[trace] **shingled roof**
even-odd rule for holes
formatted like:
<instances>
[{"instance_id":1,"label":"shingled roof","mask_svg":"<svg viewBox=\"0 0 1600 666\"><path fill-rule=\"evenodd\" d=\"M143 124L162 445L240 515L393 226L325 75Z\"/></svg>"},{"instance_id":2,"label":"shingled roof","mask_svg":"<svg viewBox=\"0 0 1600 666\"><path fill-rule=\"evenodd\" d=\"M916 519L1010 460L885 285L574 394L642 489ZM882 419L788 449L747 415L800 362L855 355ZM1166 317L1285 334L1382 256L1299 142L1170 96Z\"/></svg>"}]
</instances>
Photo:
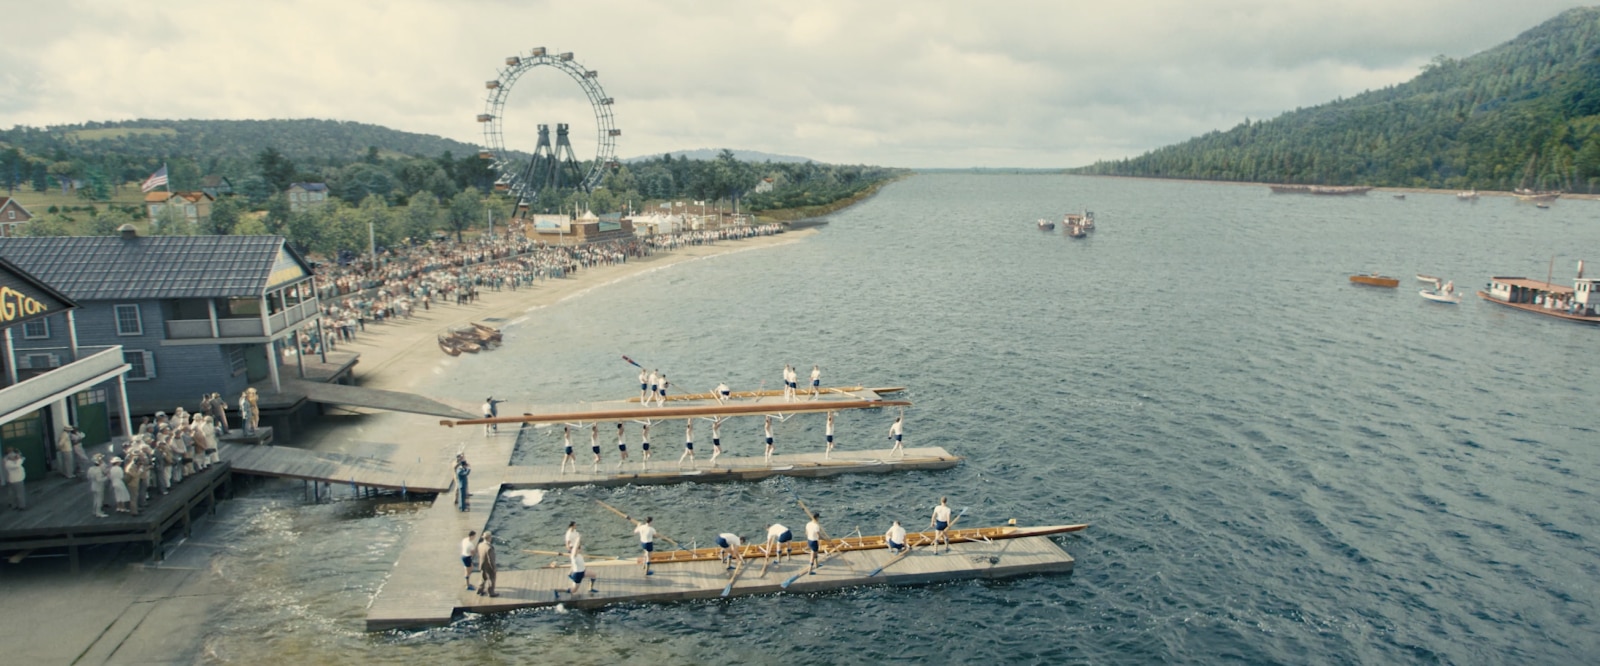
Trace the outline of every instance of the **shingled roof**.
<instances>
[{"instance_id":1,"label":"shingled roof","mask_svg":"<svg viewBox=\"0 0 1600 666\"><path fill-rule=\"evenodd\" d=\"M84 237L0 238L0 256L76 301L233 297L258 297L264 293L280 251L285 251L311 273L309 265L278 236L171 236L139 237L98 236Z\"/></svg>"}]
</instances>

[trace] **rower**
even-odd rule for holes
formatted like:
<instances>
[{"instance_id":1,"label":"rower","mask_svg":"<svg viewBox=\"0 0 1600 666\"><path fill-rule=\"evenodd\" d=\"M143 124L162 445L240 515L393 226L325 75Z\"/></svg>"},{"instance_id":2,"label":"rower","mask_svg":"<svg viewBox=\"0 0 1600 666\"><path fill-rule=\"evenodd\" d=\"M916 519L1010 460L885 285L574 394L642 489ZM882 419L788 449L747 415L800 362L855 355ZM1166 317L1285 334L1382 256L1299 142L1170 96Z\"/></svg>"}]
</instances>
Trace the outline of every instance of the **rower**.
<instances>
[{"instance_id":1,"label":"rower","mask_svg":"<svg viewBox=\"0 0 1600 666\"><path fill-rule=\"evenodd\" d=\"M633 531L639 536L643 553L641 557L646 577L654 574L650 568L653 549L653 540L657 533L653 525L653 517L647 517L643 523L638 523Z\"/></svg>"},{"instance_id":2,"label":"rower","mask_svg":"<svg viewBox=\"0 0 1600 666\"><path fill-rule=\"evenodd\" d=\"M570 424L564 424L563 429L564 455L561 465L561 474L566 472L568 463L572 464L573 473L576 473L576 465L571 441Z\"/></svg>"},{"instance_id":3,"label":"rower","mask_svg":"<svg viewBox=\"0 0 1600 666\"><path fill-rule=\"evenodd\" d=\"M807 546L810 555L809 560L808 574L814 575L814 571L818 564L818 557L820 549L821 528L819 520L821 515L817 513L811 513L810 518L805 528L806 532Z\"/></svg>"},{"instance_id":4,"label":"rower","mask_svg":"<svg viewBox=\"0 0 1600 666\"><path fill-rule=\"evenodd\" d=\"M835 412L830 411L827 415L825 433L826 446L825 451L825 459L831 458L831 452L834 448L834 428Z\"/></svg>"},{"instance_id":5,"label":"rower","mask_svg":"<svg viewBox=\"0 0 1600 666\"><path fill-rule=\"evenodd\" d=\"M600 450L600 446L598 442L598 422L592 424L591 433L591 447L594 459L592 471L598 473L598 466L601 460Z\"/></svg>"},{"instance_id":6,"label":"rower","mask_svg":"<svg viewBox=\"0 0 1600 666\"><path fill-rule=\"evenodd\" d=\"M771 416L767 415L764 420L765 452L765 459L769 464L775 448L774 445Z\"/></svg>"},{"instance_id":7,"label":"rower","mask_svg":"<svg viewBox=\"0 0 1600 666\"><path fill-rule=\"evenodd\" d=\"M565 548L569 554L580 548L582 537L581 533L577 530L575 521L570 521L564 539Z\"/></svg>"},{"instance_id":8,"label":"rower","mask_svg":"<svg viewBox=\"0 0 1600 666\"><path fill-rule=\"evenodd\" d=\"M820 368L818 365L814 365L810 374L811 384L811 398L815 399L819 393L820 387Z\"/></svg>"},{"instance_id":9,"label":"rower","mask_svg":"<svg viewBox=\"0 0 1600 666\"><path fill-rule=\"evenodd\" d=\"M729 387L724 383L719 383L715 391L715 395L720 403L726 403L731 397Z\"/></svg>"},{"instance_id":10,"label":"rower","mask_svg":"<svg viewBox=\"0 0 1600 666\"><path fill-rule=\"evenodd\" d=\"M902 439L903 437L903 416L897 416L889 430L889 438L893 440L893 445L891 449L891 453L897 453L903 457Z\"/></svg>"},{"instance_id":11,"label":"rower","mask_svg":"<svg viewBox=\"0 0 1600 666\"><path fill-rule=\"evenodd\" d=\"M667 390L670 385L665 375L664 374L660 376L660 383L658 389L657 402L658 406L664 406L667 394Z\"/></svg>"},{"instance_id":12,"label":"rower","mask_svg":"<svg viewBox=\"0 0 1600 666\"><path fill-rule=\"evenodd\" d=\"M717 416L710 419L712 423L712 430L713 452L711 458L712 465L715 466L717 457L722 453L720 446L720 426L724 417Z\"/></svg>"},{"instance_id":13,"label":"rower","mask_svg":"<svg viewBox=\"0 0 1600 666\"><path fill-rule=\"evenodd\" d=\"M951 511L947 503L947 497L941 497L939 505L934 508L930 521L930 525L935 531L933 542L935 554L938 554L938 541L943 537L947 552L950 547L949 537L946 531L951 521Z\"/></svg>"},{"instance_id":14,"label":"rower","mask_svg":"<svg viewBox=\"0 0 1600 666\"><path fill-rule=\"evenodd\" d=\"M781 565L783 558L788 549L784 547L782 551L779 548L792 541L792 532L786 527L779 523L773 523L767 530L767 541L762 550L765 557L769 560L775 552L778 556Z\"/></svg>"},{"instance_id":15,"label":"rower","mask_svg":"<svg viewBox=\"0 0 1600 666\"><path fill-rule=\"evenodd\" d=\"M678 462L681 468L684 459L688 458L692 467L694 463L693 434L693 418L686 419L686 429L684 450Z\"/></svg>"},{"instance_id":16,"label":"rower","mask_svg":"<svg viewBox=\"0 0 1600 666\"><path fill-rule=\"evenodd\" d=\"M641 367L639 375L640 389L640 401L641 405L648 404L648 392L647 394L649 373Z\"/></svg>"},{"instance_id":17,"label":"rower","mask_svg":"<svg viewBox=\"0 0 1600 666\"><path fill-rule=\"evenodd\" d=\"M906 548L906 531L896 519L892 525L886 533L885 537L886 543L889 549L896 552L900 552Z\"/></svg>"},{"instance_id":18,"label":"rower","mask_svg":"<svg viewBox=\"0 0 1600 666\"><path fill-rule=\"evenodd\" d=\"M619 422L617 425L617 444L620 455L619 460L616 467L620 470L628 459L628 456L625 439L624 423Z\"/></svg>"},{"instance_id":19,"label":"rower","mask_svg":"<svg viewBox=\"0 0 1600 666\"><path fill-rule=\"evenodd\" d=\"M570 570L569 577L572 581L572 585L569 589L569 595L575 595L586 576L589 581L589 592L594 593L596 578L586 574L584 559L580 551L575 549L570 554ZM559 600L559 589L555 595Z\"/></svg>"},{"instance_id":20,"label":"rower","mask_svg":"<svg viewBox=\"0 0 1600 666\"><path fill-rule=\"evenodd\" d=\"M648 377L648 388L645 398L642 403L643 406L648 406L658 390L659 380L658 371L652 370Z\"/></svg>"},{"instance_id":21,"label":"rower","mask_svg":"<svg viewBox=\"0 0 1600 666\"><path fill-rule=\"evenodd\" d=\"M730 533L720 533L714 542L722 549L721 560L729 569L733 569L735 559L742 563L744 559L742 553L742 540L737 535Z\"/></svg>"},{"instance_id":22,"label":"rower","mask_svg":"<svg viewBox=\"0 0 1600 666\"><path fill-rule=\"evenodd\" d=\"M643 453L644 460L641 465L646 467L651 457L651 449L649 441L649 422L642 423L642 437L641 446Z\"/></svg>"}]
</instances>

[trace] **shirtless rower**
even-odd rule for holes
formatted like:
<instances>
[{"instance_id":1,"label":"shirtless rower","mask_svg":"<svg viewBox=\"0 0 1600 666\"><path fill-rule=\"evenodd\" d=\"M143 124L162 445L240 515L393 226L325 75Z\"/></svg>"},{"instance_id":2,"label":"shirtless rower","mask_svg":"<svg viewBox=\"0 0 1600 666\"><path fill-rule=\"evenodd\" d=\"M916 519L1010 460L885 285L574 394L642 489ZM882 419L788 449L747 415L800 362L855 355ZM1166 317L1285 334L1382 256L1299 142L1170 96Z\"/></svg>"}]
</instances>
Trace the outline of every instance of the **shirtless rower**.
<instances>
[{"instance_id":1,"label":"shirtless rower","mask_svg":"<svg viewBox=\"0 0 1600 666\"><path fill-rule=\"evenodd\" d=\"M693 418L686 420L685 446L678 462L680 468L685 458L688 458L692 467L694 463L693 432Z\"/></svg>"},{"instance_id":2,"label":"shirtless rower","mask_svg":"<svg viewBox=\"0 0 1600 666\"><path fill-rule=\"evenodd\" d=\"M818 365L814 365L810 374L811 384L811 391L810 396L813 400L818 396L820 389L820 368Z\"/></svg>"},{"instance_id":3,"label":"shirtless rower","mask_svg":"<svg viewBox=\"0 0 1600 666\"><path fill-rule=\"evenodd\" d=\"M715 466L717 457L721 455L722 451L720 445L720 426L724 417L717 416L710 419L712 423L712 432L713 452L711 458L712 465Z\"/></svg>"},{"instance_id":4,"label":"shirtless rower","mask_svg":"<svg viewBox=\"0 0 1600 666\"><path fill-rule=\"evenodd\" d=\"M571 428L570 424L564 424L563 429L564 455L561 465L561 474L566 473L568 463L571 463L573 472L576 473L576 466L571 439Z\"/></svg>"},{"instance_id":5,"label":"shirtless rower","mask_svg":"<svg viewBox=\"0 0 1600 666\"><path fill-rule=\"evenodd\" d=\"M886 533L885 537L886 543L889 549L895 552L900 552L906 548L907 533L898 520L894 520L892 525Z\"/></svg>"},{"instance_id":6,"label":"shirtless rower","mask_svg":"<svg viewBox=\"0 0 1600 666\"><path fill-rule=\"evenodd\" d=\"M828 412L826 420L825 433L826 446L825 451L825 459L830 458L835 445L834 436L834 432L835 412Z\"/></svg>"},{"instance_id":7,"label":"shirtless rower","mask_svg":"<svg viewBox=\"0 0 1600 666\"><path fill-rule=\"evenodd\" d=\"M729 388L725 382L719 384L715 390L715 395L720 403L725 403L730 400L731 397Z\"/></svg>"},{"instance_id":8,"label":"shirtless rower","mask_svg":"<svg viewBox=\"0 0 1600 666\"><path fill-rule=\"evenodd\" d=\"M665 375L663 373L660 377L660 383L658 387L657 406L664 406L667 394L667 390L670 385Z\"/></svg>"},{"instance_id":9,"label":"shirtless rower","mask_svg":"<svg viewBox=\"0 0 1600 666\"><path fill-rule=\"evenodd\" d=\"M771 415L766 415L764 422L765 452L765 459L769 464L775 448L771 420Z\"/></svg>"},{"instance_id":10,"label":"shirtless rower","mask_svg":"<svg viewBox=\"0 0 1600 666\"><path fill-rule=\"evenodd\" d=\"M902 439L903 437L903 426L902 419L904 418L898 415L889 430L889 438L893 440L893 445L890 453L897 453L903 457Z\"/></svg>"},{"instance_id":11,"label":"shirtless rower","mask_svg":"<svg viewBox=\"0 0 1600 666\"><path fill-rule=\"evenodd\" d=\"M651 370L648 376L648 388L643 402L643 406L648 406L653 399L659 387L659 376L657 370Z\"/></svg>"},{"instance_id":12,"label":"shirtless rower","mask_svg":"<svg viewBox=\"0 0 1600 666\"><path fill-rule=\"evenodd\" d=\"M946 531L951 521L951 511L947 503L947 498L941 497L939 505L934 508L930 521L930 526L934 528L935 533L933 540L934 552L938 555L938 542L943 539L947 552L950 547L949 537Z\"/></svg>"},{"instance_id":13,"label":"shirtless rower","mask_svg":"<svg viewBox=\"0 0 1600 666\"><path fill-rule=\"evenodd\" d=\"M647 517L645 521L637 524L633 532L639 536L642 552L641 558L646 576L654 575L650 568L654 539L657 533L653 525L653 517Z\"/></svg>"},{"instance_id":14,"label":"shirtless rower","mask_svg":"<svg viewBox=\"0 0 1600 666\"><path fill-rule=\"evenodd\" d=\"M617 425L617 444L620 456L616 467L620 470L628 459L628 455L625 438L624 424L620 422Z\"/></svg>"},{"instance_id":15,"label":"shirtless rower","mask_svg":"<svg viewBox=\"0 0 1600 666\"><path fill-rule=\"evenodd\" d=\"M648 463L651 458L651 446L649 440L649 422L642 423L641 447L643 454L642 468L647 467Z\"/></svg>"},{"instance_id":16,"label":"shirtless rower","mask_svg":"<svg viewBox=\"0 0 1600 666\"><path fill-rule=\"evenodd\" d=\"M648 405L649 395L647 392L649 375L648 371L641 367L639 374L640 390L640 401L641 405Z\"/></svg>"}]
</instances>

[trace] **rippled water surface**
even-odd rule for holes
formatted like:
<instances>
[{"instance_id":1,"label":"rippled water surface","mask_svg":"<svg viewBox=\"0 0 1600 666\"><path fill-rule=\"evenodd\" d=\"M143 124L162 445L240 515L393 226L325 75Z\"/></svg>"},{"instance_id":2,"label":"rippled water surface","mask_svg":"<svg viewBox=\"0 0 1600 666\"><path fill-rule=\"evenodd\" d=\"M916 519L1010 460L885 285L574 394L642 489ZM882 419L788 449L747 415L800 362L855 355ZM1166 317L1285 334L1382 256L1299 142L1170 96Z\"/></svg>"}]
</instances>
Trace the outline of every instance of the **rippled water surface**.
<instances>
[{"instance_id":1,"label":"rippled water surface","mask_svg":"<svg viewBox=\"0 0 1600 666\"><path fill-rule=\"evenodd\" d=\"M1091 530L1060 541L1079 562L1073 575L625 607L596 612L539 611L463 619L443 630L362 634L366 603L404 544L415 505L360 501L304 506L297 487L261 485L240 501L254 503L236 548L216 562L239 587L208 647L223 658L424 663L869 663L898 656L931 662L1582 663L1600 652L1596 628L1596 357L1600 330L1497 308L1473 298L1455 308L1422 301L1412 273L1448 276L1469 293L1493 275L1514 275L1570 277L1577 258L1600 259L1596 203L1562 200L1547 211L1492 197L1470 205L1447 195L1320 197L1269 194L1264 187L1047 176L921 175L892 185L802 242L686 263L641 275L540 310L510 329L505 350L464 360L432 390L469 401L491 392L541 403L629 396L635 378L622 353L664 370L680 389L774 387L783 363L823 366L825 383L909 386L908 445L940 445L969 458L954 471L759 483L549 491L536 505L503 497L491 522L516 548L557 549L566 520L580 520L594 552L631 553L627 527L593 500L656 516L663 533L703 545L719 530L755 535L770 520L803 524L790 489L826 515L832 532L881 532L894 517L918 526L942 493L975 524L1092 522ZM1091 207L1101 228L1080 241L1034 230L1033 219ZM841 447L881 447L891 414L842 415ZM821 417L795 417L776 428L780 448L820 448ZM519 461L556 460L560 435L545 429L523 438ZM724 439L736 453L759 452L759 421L725 425ZM1345 276L1374 269L1403 279L1397 291L1351 286ZM675 459L682 426L659 428L653 442ZM507 564L534 567L549 561L518 554Z\"/></svg>"}]
</instances>

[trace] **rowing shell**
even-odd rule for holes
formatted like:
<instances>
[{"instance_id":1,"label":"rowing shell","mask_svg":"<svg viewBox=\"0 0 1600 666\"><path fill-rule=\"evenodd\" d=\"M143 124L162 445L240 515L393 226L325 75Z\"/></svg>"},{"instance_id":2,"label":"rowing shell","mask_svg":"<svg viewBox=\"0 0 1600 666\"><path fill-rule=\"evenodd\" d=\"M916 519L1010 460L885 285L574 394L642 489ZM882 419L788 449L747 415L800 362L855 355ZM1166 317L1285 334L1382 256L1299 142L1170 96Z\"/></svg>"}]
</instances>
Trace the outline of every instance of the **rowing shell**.
<instances>
[{"instance_id":1,"label":"rowing shell","mask_svg":"<svg viewBox=\"0 0 1600 666\"><path fill-rule=\"evenodd\" d=\"M641 419L663 420L673 418L802 413L888 407L911 407L910 401L876 400L855 400L851 401L819 401L784 403L727 405L702 405L687 407L675 407L639 408L578 412L440 421L444 426L528 423L590 423L600 421Z\"/></svg>"},{"instance_id":2,"label":"rowing shell","mask_svg":"<svg viewBox=\"0 0 1600 666\"><path fill-rule=\"evenodd\" d=\"M950 543L957 543L1020 538L1081 531L1087 528L1089 524L1030 527L1005 526L948 530ZM819 544L823 552L836 552L881 549L887 548L886 537L881 535L822 540ZM724 549L712 547L692 550L656 551L651 558L652 564L672 562L716 561L721 559ZM785 555L805 555L807 551L804 542L792 542L779 545L778 550ZM741 546L740 553L747 558L764 556L761 550L765 543L752 543ZM933 530L907 534L908 545L923 540L931 541L934 536Z\"/></svg>"},{"instance_id":3,"label":"rowing shell","mask_svg":"<svg viewBox=\"0 0 1600 666\"><path fill-rule=\"evenodd\" d=\"M821 387L817 389L818 394L849 394L862 391L867 391L881 395L905 391L905 387L889 387L867 388L860 386L851 387ZM745 391L730 392L729 399L742 399L766 397L776 397L785 395L785 391L781 389ZM665 397L666 401L710 400L716 399L717 394L713 392L671 395ZM810 387L800 387L795 390L796 395L810 395ZM640 402L639 398L635 396L626 400L635 403Z\"/></svg>"}]
</instances>

